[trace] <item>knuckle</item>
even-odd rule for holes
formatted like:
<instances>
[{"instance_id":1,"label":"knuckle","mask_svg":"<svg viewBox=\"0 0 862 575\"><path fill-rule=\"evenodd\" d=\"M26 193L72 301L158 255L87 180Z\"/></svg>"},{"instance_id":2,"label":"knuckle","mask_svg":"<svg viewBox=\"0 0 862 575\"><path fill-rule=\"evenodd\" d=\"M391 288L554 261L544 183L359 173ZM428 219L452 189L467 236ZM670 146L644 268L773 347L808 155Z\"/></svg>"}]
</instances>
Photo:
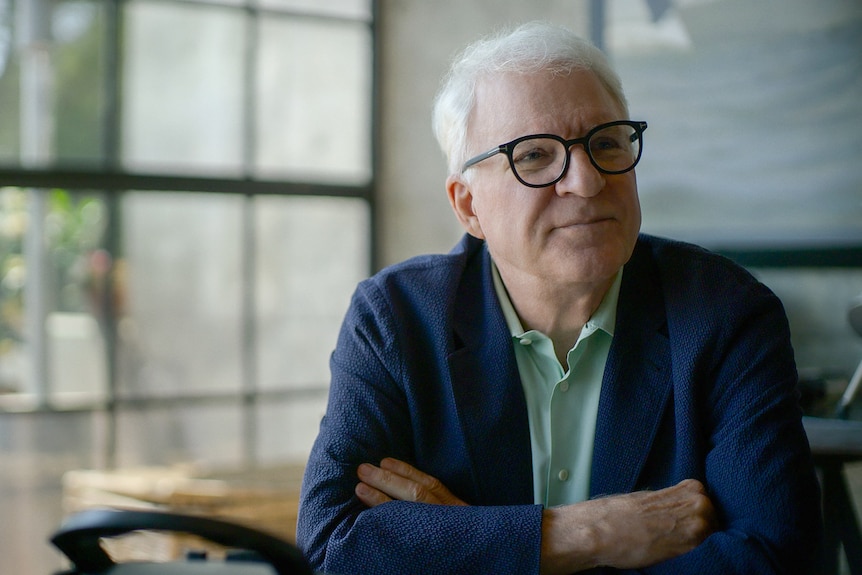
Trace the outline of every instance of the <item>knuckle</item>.
<instances>
[{"instance_id":1,"label":"knuckle","mask_svg":"<svg viewBox=\"0 0 862 575\"><path fill-rule=\"evenodd\" d=\"M695 512L702 516L704 516L712 512L713 508L711 501L706 495L701 495L694 499L694 506Z\"/></svg>"},{"instance_id":2,"label":"knuckle","mask_svg":"<svg viewBox=\"0 0 862 575\"><path fill-rule=\"evenodd\" d=\"M381 462L381 468L389 471L394 474L405 475L407 472L405 464L399 460L392 458L384 458Z\"/></svg>"},{"instance_id":3,"label":"knuckle","mask_svg":"<svg viewBox=\"0 0 862 575\"><path fill-rule=\"evenodd\" d=\"M430 477L427 481L426 488L432 492L436 492L440 490L443 486L442 482L438 478Z\"/></svg>"},{"instance_id":4,"label":"knuckle","mask_svg":"<svg viewBox=\"0 0 862 575\"><path fill-rule=\"evenodd\" d=\"M700 494L694 499L692 504L694 513L708 524L709 524L716 518L716 511L710 498L705 494Z\"/></svg>"},{"instance_id":5,"label":"knuckle","mask_svg":"<svg viewBox=\"0 0 862 575\"><path fill-rule=\"evenodd\" d=\"M391 484L394 476L392 472L386 469L380 469L378 473L379 479L382 483L387 484Z\"/></svg>"},{"instance_id":6,"label":"knuckle","mask_svg":"<svg viewBox=\"0 0 862 575\"><path fill-rule=\"evenodd\" d=\"M425 502L426 498L425 489L421 486L417 484L410 484L409 490L410 500L416 502Z\"/></svg>"},{"instance_id":7,"label":"knuckle","mask_svg":"<svg viewBox=\"0 0 862 575\"><path fill-rule=\"evenodd\" d=\"M683 480L679 485L689 491L696 493L705 493L705 489L702 483L695 479L690 478Z\"/></svg>"}]
</instances>

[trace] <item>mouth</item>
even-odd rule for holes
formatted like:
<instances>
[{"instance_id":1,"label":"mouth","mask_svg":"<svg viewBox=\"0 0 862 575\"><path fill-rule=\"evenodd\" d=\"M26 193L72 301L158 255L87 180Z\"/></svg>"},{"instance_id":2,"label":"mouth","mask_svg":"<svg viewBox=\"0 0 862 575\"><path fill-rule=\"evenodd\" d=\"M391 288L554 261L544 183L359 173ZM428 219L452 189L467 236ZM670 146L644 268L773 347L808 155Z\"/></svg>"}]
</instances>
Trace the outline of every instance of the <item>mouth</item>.
<instances>
[{"instance_id":1,"label":"mouth","mask_svg":"<svg viewBox=\"0 0 862 575\"><path fill-rule=\"evenodd\" d=\"M614 219L610 217L597 217L586 219L573 221L557 226L560 229L572 228L576 229L596 225L601 225L610 222Z\"/></svg>"}]
</instances>

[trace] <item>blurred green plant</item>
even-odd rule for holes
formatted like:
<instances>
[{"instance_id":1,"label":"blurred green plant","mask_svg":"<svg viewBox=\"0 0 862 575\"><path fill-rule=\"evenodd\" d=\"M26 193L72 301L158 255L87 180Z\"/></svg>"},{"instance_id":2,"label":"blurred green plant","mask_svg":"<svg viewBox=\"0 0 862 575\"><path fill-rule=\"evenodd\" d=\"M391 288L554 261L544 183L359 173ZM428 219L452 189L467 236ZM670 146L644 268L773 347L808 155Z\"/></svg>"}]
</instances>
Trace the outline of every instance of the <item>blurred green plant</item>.
<instances>
[{"instance_id":1,"label":"blurred green plant","mask_svg":"<svg viewBox=\"0 0 862 575\"><path fill-rule=\"evenodd\" d=\"M94 273L101 272L102 261L105 256L100 247L104 231L105 208L102 200L92 195L73 194L67 191L55 189L50 192L48 213L45 220L45 237L51 265L49 273L53 302L59 312L93 312L89 292L93 290Z\"/></svg>"},{"instance_id":2,"label":"blurred green plant","mask_svg":"<svg viewBox=\"0 0 862 575\"><path fill-rule=\"evenodd\" d=\"M0 357L9 352L15 343L20 342L23 319L23 292L26 279L26 270L23 254L23 247L27 224L27 195L25 191L15 188L0 188Z\"/></svg>"},{"instance_id":3,"label":"blurred green plant","mask_svg":"<svg viewBox=\"0 0 862 575\"><path fill-rule=\"evenodd\" d=\"M49 268L44 276L47 282L46 290L49 309L62 312L92 312L92 296L94 278L106 256L100 247L105 226L104 202L98 196L72 193L65 190L55 189L48 192L48 208L43 228ZM18 188L0 188L0 360L24 342L25 283L35 276L27 267L25 252L25 239L30 222L28 202L30 191ZM9 386L0 381L0 388Z\"/></svg>"}]
</instances>

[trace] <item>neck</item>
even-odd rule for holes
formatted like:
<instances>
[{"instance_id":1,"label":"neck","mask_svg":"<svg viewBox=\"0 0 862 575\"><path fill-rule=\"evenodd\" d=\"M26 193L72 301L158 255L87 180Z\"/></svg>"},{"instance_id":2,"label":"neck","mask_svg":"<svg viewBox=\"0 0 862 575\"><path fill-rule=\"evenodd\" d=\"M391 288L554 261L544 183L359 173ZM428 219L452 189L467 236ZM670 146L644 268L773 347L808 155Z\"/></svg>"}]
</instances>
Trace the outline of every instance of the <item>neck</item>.
<instances>
[{"instance_id":1,"label":"neck","mask_svg":"<svg viewBox=\"0 0 862 575\"><path fill-rule=\"evenodd\" d=\"M566 366L566 355L577 340L584 325L596 311L614 281L614 276L595 282L581 282L555 283L531 276L526 276L500 269L500 275L513 306L525 330L536 330L545 334L553 341L556 354L562 365Z\"/></svg>"}]
</instances>

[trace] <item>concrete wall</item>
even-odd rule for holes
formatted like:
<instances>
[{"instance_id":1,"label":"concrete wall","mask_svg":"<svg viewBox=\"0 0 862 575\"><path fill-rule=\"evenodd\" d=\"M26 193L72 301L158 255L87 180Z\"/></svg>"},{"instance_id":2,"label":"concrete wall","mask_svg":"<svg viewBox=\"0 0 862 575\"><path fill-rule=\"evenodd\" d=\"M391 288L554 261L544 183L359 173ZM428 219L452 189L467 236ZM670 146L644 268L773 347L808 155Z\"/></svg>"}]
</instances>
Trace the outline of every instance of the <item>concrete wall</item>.
<instances>
[{"instance_id":1,"label":"concrete wall","mask_svg":"<svg viewBox=\"0 0 862 575\"><path fill-rule=\"evenodd\" d=\"M379 168L379 260L382 265L390 264L420 253L448 251L463 233L448 204L444 185L446 172L444 160L431 131L431 105L441 78L446 71L452 56L473 40L502 26L538 19L564 24L586 36L588 28L589 3L585 0L533 0L529 2L504 0L379 0L379 44L381 63L381 164Z\"/></svg>"}]
</instances>

